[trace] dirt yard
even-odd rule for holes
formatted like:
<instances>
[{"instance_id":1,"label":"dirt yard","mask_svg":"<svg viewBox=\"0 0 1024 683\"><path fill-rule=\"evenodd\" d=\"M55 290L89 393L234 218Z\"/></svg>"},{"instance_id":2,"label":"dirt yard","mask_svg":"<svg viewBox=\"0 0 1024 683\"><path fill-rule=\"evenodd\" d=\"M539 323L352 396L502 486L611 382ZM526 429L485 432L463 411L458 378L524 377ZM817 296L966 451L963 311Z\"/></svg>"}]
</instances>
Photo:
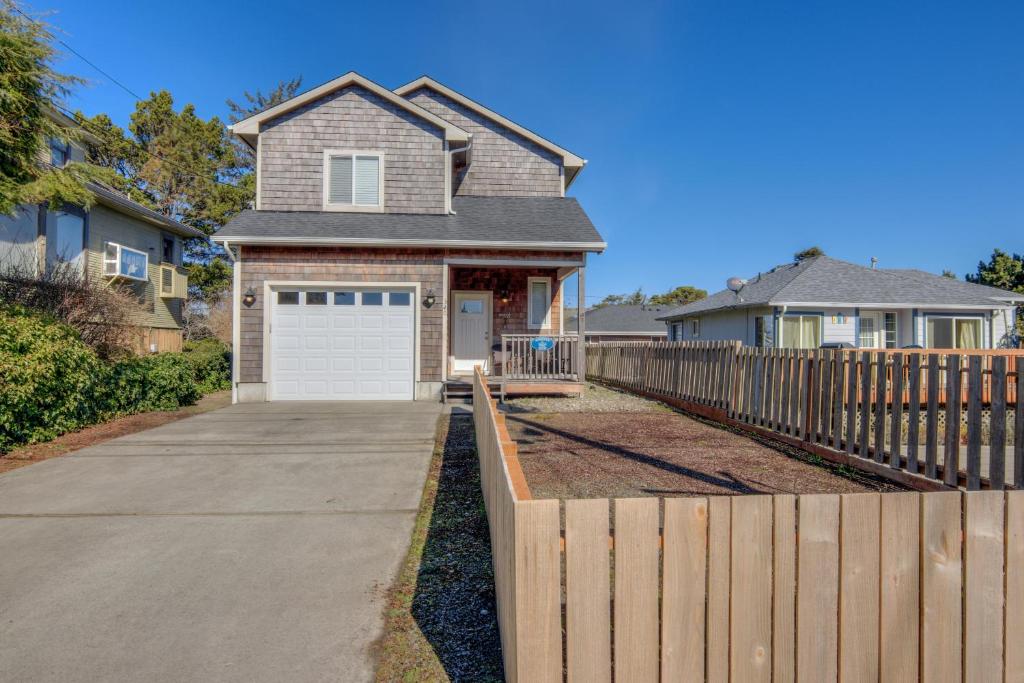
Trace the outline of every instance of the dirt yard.
<instances>
[{"instance_id":1,"label":"dirt yard","mask_svg":"<svg viewBox=\"0 0 1024 683\"><path fill-rule=\"evenodd\" d=\"M678 413L657 402L592 385L581 399L520 399L506 404L508 432L519 445L520 462L534 498L562 498L803 493L843 493L865 491L901 490L897 486L858 471L837 467L787 445L752 438L741 432Z\"/></svg>"}]
</instances>

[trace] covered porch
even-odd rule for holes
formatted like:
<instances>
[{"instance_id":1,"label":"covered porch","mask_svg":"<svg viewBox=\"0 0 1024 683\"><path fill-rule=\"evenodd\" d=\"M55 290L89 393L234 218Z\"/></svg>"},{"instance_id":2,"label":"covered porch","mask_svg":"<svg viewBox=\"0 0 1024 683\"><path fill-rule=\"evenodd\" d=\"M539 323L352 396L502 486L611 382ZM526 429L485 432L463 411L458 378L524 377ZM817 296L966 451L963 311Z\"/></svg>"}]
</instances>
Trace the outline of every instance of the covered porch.
<instances>
[{"instance_id":1,"label":"covered porch","mask_svg":"<svg viewBox=\"0 0 1024 683\"><path fill-rule=\"evenodd\" d=\"M451 258L445 264L446 313L443 345L446 351L445 376L445 398L470 396L474 367L481 366L493 389L501 395L547 394L570 395L582 392L585 375L584 347L578 326L584 322L574 320L571 329L566 326L565 303L569 298L585 302L585 255L580 252L552 255L513 255L508 258Z\"/></svg>"}]
</instances>

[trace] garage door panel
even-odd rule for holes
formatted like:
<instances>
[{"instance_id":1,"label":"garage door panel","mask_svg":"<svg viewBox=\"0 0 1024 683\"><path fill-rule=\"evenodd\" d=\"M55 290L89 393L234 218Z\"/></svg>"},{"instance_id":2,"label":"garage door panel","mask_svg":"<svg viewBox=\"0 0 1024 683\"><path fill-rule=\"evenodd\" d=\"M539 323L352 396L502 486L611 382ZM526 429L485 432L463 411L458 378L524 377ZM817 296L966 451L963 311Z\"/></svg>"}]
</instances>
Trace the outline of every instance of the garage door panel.
<instances>
[{"instance_id":1,"label":"garage door panel","mask_svg":"<svg viewBox=\"0 0 1024 683\"><path fill-rule=\"evenodd\" d=\"M327 290L327 304L307 304L305 295L299 300L303 303L280 306L273 300L271 335L271 398L279 400L407 400L413 398L415 313L410 290L402 289L366 292L352 295L352 289Z\"/></svg>"}]
</instances>

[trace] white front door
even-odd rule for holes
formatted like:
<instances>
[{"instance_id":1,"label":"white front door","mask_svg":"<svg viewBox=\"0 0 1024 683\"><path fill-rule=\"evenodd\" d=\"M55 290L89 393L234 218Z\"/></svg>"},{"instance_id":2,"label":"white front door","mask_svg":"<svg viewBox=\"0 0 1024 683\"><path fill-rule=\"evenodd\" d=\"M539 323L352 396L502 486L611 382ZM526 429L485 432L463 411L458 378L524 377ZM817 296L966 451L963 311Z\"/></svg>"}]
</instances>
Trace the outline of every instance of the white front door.
<instances>
[{"instance_id":1,"label":"white front door","mask_svg":"<svg viewBox=\"0 0 1024 683\"><path fill-rule=\"evenodd\" d=\"M339 287L308 288L283 286L272 291L270 338L270 396L272 400L411 400L414 394L415 312L414 289L399 287L377 288Z\"/></svg>"},{"instance_id":2,"label":"white front door","mask_svg":"<svg viewBox=\"0 0 1024 683\"><path fill-rule=\"evenodd\" d=\"M452 338L453 370L454 374L471 374L475 366L482 365L485 372L489 372L489 364L491 341L491 292L452 292Z\"/></svg>"}]
</instances>

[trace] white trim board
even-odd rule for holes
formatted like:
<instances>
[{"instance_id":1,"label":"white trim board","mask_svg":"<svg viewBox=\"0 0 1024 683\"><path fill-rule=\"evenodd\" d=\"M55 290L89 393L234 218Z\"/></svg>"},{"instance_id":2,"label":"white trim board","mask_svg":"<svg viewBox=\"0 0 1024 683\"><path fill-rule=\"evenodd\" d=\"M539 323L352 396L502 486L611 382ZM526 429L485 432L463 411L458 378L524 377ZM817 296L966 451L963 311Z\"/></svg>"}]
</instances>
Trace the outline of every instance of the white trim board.
<instances>
[{"instance_id":1,"label":"white trim board","mask_svg":"<svg viewBox=\"0 0 1024 683\"><path fill-rule=\"evenodd\" d=\"M231 133L240 137L258 136L262 122L272 120L307 103L317 100L333 92L353 85L361 87L425 120L443 130L447 140L466 142L471 138L471 134L393 92L353 71L344 74L277 105L234 124L228 128Z\"/></svg>"},{"instance_id":2,"label":"white trim board","mask_svg":"<svg viewBox=\"0 0 1024 683\"><path fill-rule=\"evenodd\" d=\"M223 244L228 241L239 244L282 246L296 245L303 246L372 246L389 247L412 246L445 248L458 247L471 247L505 249L543 249L567 251L591 251L600 252L607 248L607 242L536 242L472 240L381 239L377 238L326 238L233 236L221 238L214 237L212 241Z\"/></svg>"}]
</instances>

